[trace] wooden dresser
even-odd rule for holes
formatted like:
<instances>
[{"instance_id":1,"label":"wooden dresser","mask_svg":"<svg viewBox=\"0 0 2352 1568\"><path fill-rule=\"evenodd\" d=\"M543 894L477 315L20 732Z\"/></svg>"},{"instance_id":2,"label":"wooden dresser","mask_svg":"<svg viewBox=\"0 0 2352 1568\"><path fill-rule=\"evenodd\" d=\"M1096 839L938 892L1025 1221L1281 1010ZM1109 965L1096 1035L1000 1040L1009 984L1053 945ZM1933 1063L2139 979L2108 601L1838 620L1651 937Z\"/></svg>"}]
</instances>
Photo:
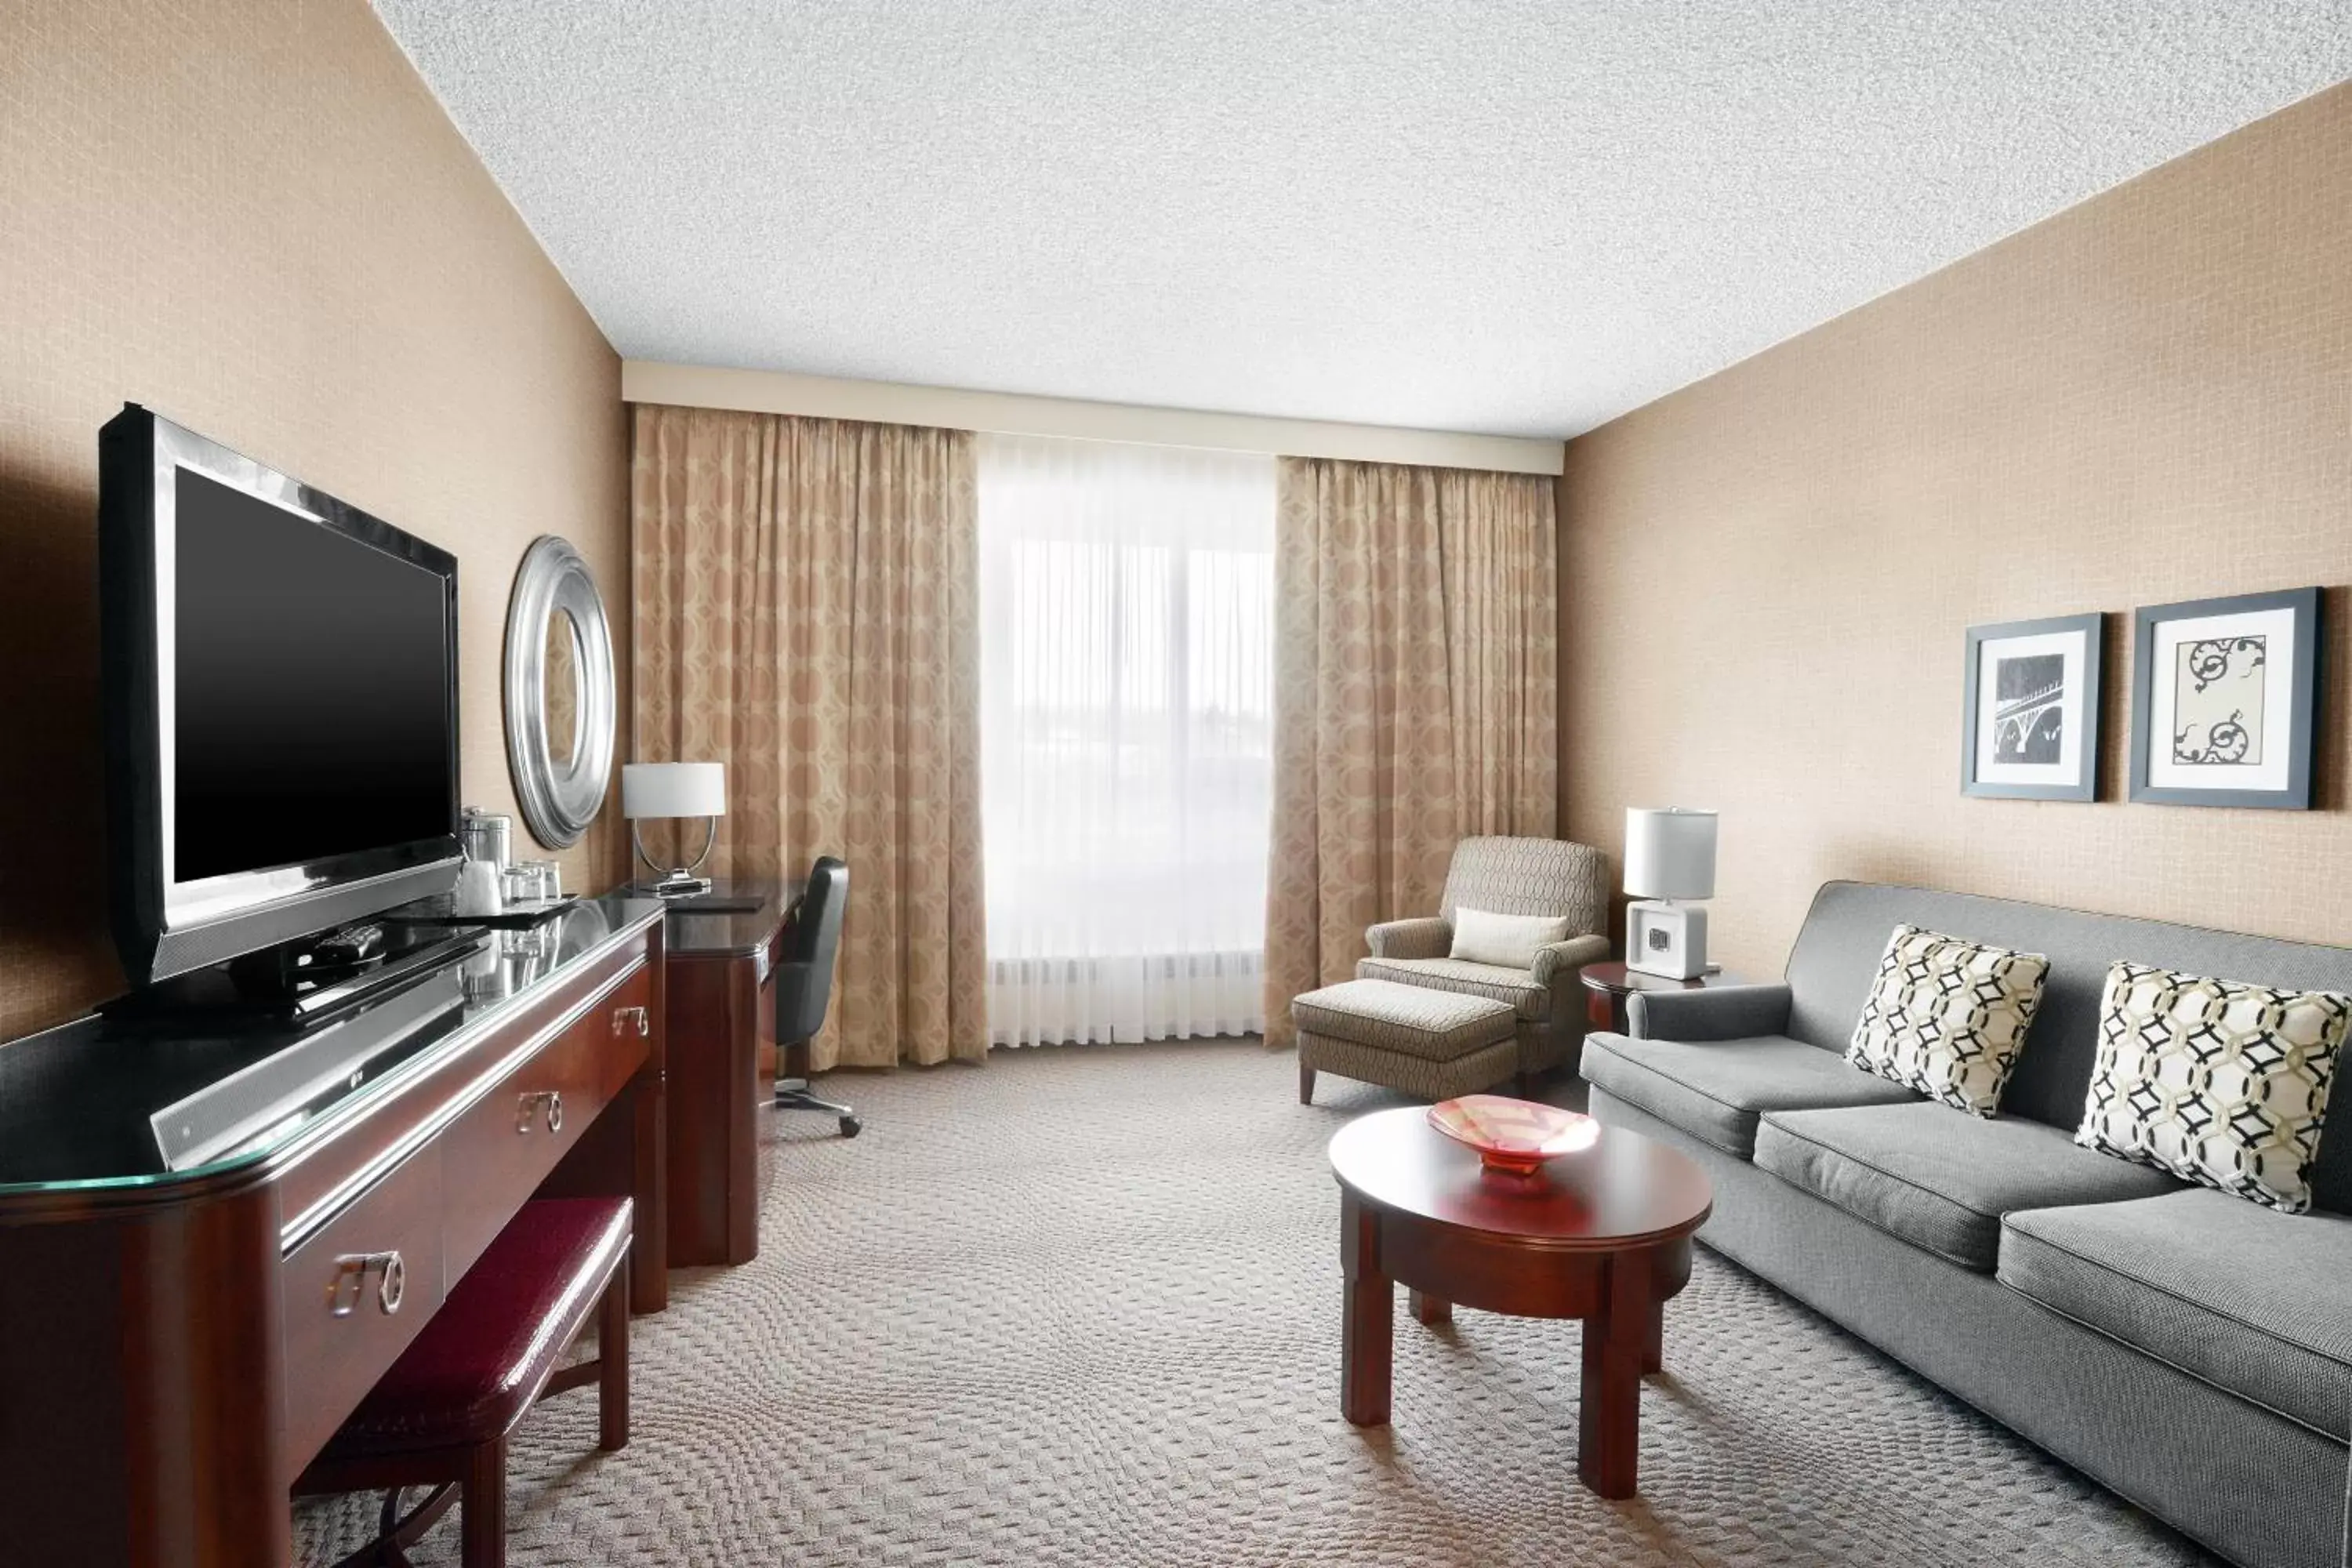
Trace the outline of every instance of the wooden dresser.
<instances>
[{"instance_id":1,"label":"wooden dresser","mask_svg":"<svg viewBox=\"0 0 2352 1568\"><path fill-rule=\"evenodd\" d=\"M264 1567L289 1559L289 1485L512 1215L534 1193L625 1193L636 1200L632 1304L646 1312L666 1303L664 911L656 902L615 898L583 901L536 931L497 933L476 958L310 1034L249 1026L209 1032L88 1019L0 1047L0 1512L10 1563Z\"/></svg>"}]
</instances>

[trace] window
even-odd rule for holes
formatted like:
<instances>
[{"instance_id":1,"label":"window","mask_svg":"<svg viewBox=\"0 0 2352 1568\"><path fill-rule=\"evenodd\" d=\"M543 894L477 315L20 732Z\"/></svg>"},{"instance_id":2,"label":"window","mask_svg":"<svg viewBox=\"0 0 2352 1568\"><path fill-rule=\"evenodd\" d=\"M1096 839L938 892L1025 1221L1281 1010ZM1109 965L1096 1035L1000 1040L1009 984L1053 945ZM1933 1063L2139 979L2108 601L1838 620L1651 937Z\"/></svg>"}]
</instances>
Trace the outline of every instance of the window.
<instances>
[{"instance_id":1,"label":"window","mask_svg":"<svg viewBox=\"0 0 2352 1568\"><path fill-rule=\"evenodd\" d=\"M1262 981L1272 733L1274 458L1192 449L992 436L978 448L982 795L992 1041L1010 1045L1144 1039L1252 1032L1263 1028Z\"/></svg>"}]
</instances>

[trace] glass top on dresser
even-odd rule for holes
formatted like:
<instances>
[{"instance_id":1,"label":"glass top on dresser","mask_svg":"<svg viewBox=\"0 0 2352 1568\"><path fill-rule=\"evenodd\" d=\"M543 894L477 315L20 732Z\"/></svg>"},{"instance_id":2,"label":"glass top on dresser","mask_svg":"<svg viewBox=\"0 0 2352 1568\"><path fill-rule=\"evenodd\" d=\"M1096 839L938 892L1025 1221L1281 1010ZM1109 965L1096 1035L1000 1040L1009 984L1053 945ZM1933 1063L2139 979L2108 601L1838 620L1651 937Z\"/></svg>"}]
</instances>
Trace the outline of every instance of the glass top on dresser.
<instances>
[{"instance_id":1,"label":"glass top on dresser","mask_svg":"<svg viewBox=\"0 0 2352 1568\"><path fill-rule=\"evenodd\" d=\"M185 1016L165 1020L94 1016L0 1046L0 1192L142 1186L226 1171L268 1157L325 1121L372 1102L493 1021L523 1005L553 981L663 918L658 900L610 895L576 902L539 928L486 932L471 956L338 1018L305 1029L279 1020Z\"/></svg>"}]
</instances>

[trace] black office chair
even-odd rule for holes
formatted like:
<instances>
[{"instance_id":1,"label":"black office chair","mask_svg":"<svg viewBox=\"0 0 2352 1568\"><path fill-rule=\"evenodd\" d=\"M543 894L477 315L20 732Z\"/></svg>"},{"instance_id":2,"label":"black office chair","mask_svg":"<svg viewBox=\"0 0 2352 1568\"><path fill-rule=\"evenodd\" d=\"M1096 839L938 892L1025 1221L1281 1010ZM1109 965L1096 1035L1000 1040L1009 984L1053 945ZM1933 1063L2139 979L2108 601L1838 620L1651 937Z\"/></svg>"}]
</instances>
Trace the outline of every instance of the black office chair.
<instances>
[{"instance_id":1,"label":"black office chair","mask_svg":"<svg viewBox=\"0 0 2352 1568\"><path fill-rule=\"evenodd\" d=\"M804 890L789 912L775 980L776 1027L779 1060L773 1103L778 1110L819 1110L836 1116L843 1137L856 1138L862 1125L851 1107L816 1097L806 1079L782 1077L783 1052L811 1040L823 1026L829 1001L848 890L848 873L845 861L826 855L814 861Z\"/></svg>"}]
</instances>

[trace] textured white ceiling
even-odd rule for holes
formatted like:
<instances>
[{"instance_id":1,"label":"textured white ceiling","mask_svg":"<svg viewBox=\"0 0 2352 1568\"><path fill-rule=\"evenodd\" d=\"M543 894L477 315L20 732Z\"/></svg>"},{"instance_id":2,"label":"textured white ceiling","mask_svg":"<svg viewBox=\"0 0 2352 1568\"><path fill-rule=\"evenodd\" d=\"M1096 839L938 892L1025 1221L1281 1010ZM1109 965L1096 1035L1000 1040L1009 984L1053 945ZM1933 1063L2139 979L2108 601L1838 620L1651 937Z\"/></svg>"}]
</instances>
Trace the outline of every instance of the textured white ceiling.
<instances>
[{"instance_id":1,"label":"textured white ceiling","mask_svg":"<svg viewBox=\"0 0 2352 1568\"><path fill-rule=\"evenodd\" d=\"M745 0L375 0L377 10L625 356L1332 420L1536 436L1579 433L2352 74L2352 0L886 0L786 4Z\"/></svg>"}]
</instances>

